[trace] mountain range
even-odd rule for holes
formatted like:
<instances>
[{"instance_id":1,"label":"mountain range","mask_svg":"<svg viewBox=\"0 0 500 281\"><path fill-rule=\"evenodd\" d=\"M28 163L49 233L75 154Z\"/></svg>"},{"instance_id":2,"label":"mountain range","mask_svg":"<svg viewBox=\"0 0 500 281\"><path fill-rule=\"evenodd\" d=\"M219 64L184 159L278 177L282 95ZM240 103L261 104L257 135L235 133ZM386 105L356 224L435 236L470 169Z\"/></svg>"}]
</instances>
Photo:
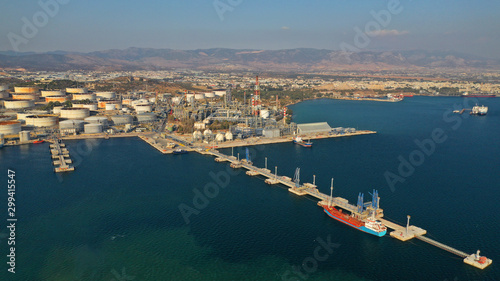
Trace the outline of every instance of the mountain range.
<instances>
[{"instance_id":1,"label":"mountain range","mask_svg":"<svg viewBox=\"0 0 500 281\"><path fill-rule=\"evenodd\" d=\"M379 51L345 52L320 49L299 48L295 49L275 50L228 49L222 48L187 50L140 48L130 48L122 50L115 49L85 53L58 51L43 53L18 53L10 51L0 52L0 69L23 69L31 71L43 71L89 70L106 71L144 70L187 69L229 71L267 71L300 72L316 72L370 70L404 70L447 69L459 70L472 69L500 69L500 60L483 58L475 56L445 51Z\"/></svg>"}]
</instances>

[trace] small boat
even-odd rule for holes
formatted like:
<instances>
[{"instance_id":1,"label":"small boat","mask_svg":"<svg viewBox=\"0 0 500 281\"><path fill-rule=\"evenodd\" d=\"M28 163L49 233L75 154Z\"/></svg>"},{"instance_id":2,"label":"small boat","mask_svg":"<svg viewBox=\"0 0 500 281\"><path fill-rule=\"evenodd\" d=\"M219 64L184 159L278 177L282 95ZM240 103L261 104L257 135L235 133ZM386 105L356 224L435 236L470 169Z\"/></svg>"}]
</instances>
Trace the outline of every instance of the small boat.
<instances>
[{"instance_id":1,"label":"small boat","mask_svg":"<svg viewBox=\"0 0 500 281\"><path fill-rule=\"evenodd\" d=\"M33 141L33 145L34 144L44 143L44 140L37 140Z\"/></svg>"},{"instance_id":2,"label":"small boat","mask_svg":"<svg viewBox=\"0 0 500 281\"><path fill-rule=\"evenodd\" d=\"M184 154L188 153L188 151L180 148L176 149L173 151L173 154Z\"/></svg>"}]
</instances>

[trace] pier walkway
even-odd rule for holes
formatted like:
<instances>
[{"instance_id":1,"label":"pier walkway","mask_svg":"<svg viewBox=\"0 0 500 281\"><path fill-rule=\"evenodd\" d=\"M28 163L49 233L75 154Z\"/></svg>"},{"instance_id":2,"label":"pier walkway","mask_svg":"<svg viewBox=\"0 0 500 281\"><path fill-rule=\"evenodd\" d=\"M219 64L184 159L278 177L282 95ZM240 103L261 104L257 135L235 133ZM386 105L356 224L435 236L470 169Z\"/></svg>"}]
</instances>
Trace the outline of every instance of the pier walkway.
<instances>
[{"instance_id":1,"label":"pier walkway","mask_svg":"<svg viewBox=\"0 0 500 281\"><path fill-rule=\"evenodd\" d=\"M463 262L478 268L483 269L491 264L492 260L485 257L480 257L479 254L468 254L456 249L424 236L427 232L424 229L411 225L407 227L399 225L383 218L383 210L379 208L370 210L371 207L359 214L357 206L350 204L347 199L340 197L331 198L329 195L319 192L316 185L309 183L305 183L297 188L297 184L291 178L271 173L269 169L255 167L244 159L240 160L233 156L229 156L221 153L213 149L198 151L202 154L207 154L215 156L217 162L222 162L226 161L231 163L231 167L236 168L246 168L248 175L261 175L268 178L265 183L274 184L279 183L288 187L290 192L300 196L307 195L319 199L318 205L321 206L328 204L336 206L349 211L353 214L364 219L370 213L374 211L376 218L382 222L385 226L394 230L390 234L390 236L402 241L406 241L415 238L465 259ZM369 206L369 202L364 202L365 206Z\"/></svg>"}]
</instances>

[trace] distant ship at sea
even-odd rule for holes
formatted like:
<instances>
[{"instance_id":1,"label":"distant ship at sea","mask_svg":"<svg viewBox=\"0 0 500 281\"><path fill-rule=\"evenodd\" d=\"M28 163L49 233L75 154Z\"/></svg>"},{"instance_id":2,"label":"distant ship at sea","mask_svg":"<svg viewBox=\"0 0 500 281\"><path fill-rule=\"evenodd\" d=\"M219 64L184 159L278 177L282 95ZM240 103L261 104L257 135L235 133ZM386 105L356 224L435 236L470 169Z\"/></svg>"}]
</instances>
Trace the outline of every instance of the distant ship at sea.
<instances>
[{"instance_id":1,"label":"distant ship at sea","mask_svg":"<svg viewBox=\"0 0 500 281\"><path fill-rule=\"evenodd\" d=\"M486 115L488 111L488 107L484 106L485 105L479 106L477 105L473 107L470 113L472 115L478 115L483 116L481 115Z\"/></svg>"},{"instance_id":2,"label":"distant ship at sea","mask_svg":"<svg viewBox=\"0 0 500 281\"><path fill-rule=\"evenodd\" d=\"M493 98L497 96L494 94L470 94L466 92L461 95L461 97L471 97L488 98Z\"/></svg>"}]
</instances>

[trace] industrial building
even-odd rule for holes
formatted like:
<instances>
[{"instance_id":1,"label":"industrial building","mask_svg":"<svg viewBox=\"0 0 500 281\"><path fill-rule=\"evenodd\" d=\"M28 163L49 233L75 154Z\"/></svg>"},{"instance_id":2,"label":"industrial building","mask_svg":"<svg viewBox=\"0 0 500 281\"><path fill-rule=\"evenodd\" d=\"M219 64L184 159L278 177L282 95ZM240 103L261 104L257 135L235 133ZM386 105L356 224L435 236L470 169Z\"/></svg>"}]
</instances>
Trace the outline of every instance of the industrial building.
<instances>
[{"instance_id":1,"label":"industrial building","mask_svg":"<svg viewBox=\"0 0 500 281\"><path fill-rule=\"evenodd\" d=\"M327 133L331 132L332 128L329 126L327 122L319 122L317 123L311 123L297 124L297 134L312 134L323 133Z\"/></svg>"}]
</instances>

